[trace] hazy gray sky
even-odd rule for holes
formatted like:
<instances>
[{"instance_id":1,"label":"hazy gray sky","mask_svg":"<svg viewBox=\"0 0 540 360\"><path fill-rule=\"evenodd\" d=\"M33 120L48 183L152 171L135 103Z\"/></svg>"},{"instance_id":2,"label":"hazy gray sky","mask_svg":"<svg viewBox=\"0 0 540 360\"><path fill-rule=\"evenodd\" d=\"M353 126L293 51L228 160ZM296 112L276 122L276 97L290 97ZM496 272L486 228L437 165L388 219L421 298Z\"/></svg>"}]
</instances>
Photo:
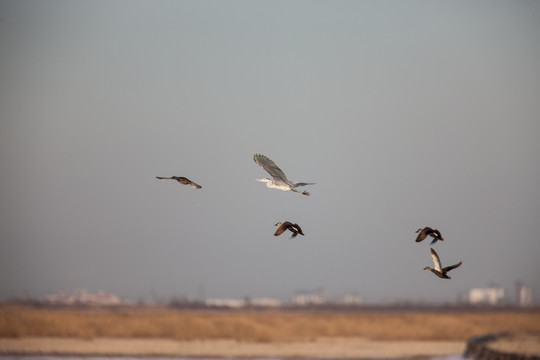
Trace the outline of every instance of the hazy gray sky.
<instances>
[{"instance_id":1,"label":"hazy gray sky","mask_svg":"<svg viewBox=\"0 0 540 360\"><path fill-rule=\"evenodd\" d=\"M108 291L133 300L183 296L195 298L203 291L206 297L273 297L285 299L296 290L324 287L330 296L356 291L369 302L408 300L453 301L469 288L500 284L512 293L516 280L531 285L540 297L540 1L0 1L0 300L15 296L37 296L79 288ZM310 197L269 189L254 179L268 176L251 158L254 151L269 156L294 180L318 183L309 187ZM463 260L448 282L421 269L431 263L429 242L415 243L415 230L426 225L440 229L446 241L434 245L445 266ZM305 237L273 236L276 221L295 221L304 229ZM159 182L154 176L186 176L204 187L199 190L173 182Z\"/></svg>"}]
</instances>

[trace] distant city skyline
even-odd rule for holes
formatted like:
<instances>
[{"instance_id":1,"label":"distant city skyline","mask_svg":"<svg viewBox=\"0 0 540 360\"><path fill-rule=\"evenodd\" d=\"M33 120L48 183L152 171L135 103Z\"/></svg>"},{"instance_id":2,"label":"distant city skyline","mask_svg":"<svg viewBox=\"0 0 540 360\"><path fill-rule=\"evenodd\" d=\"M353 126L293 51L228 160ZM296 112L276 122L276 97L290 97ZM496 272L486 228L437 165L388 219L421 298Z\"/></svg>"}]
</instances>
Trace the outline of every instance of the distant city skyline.
<instances>
[{"instance_id":1,"label":"distant city skyline","mask_svg":"<svg viewBox=\"0 0 540 360\"><path fill-rule=\"evenodd\" d=\"M356 291L350 291L339 294L329 294L323 287L312 289L298 289L284 298L275 298L260 296L253 297L248 294L244 296L236 298L217 297L207 298L201 294L195 297L180 295L174 295L169 299L160 298L156 293L153 299L137 299L123 298L114 293L108 292L102 289L95 291L85 288L79 288L68 291L62 289L56 293L34 298L24 297L13 297L8 301L39 301L66 305L81 304L95 304L108 305L131 304L178 304L195 302L202 303L208 306L241 307L250 305L266 307L272 307L290 304L303 305L321 305L326 304L371 306L381 303L366 301L364 295ZM487 286L471 288L465 292L458 294L454 300L448 299L442 303L436 302L414 301L410 299L396 299L387 303L387 305L408 303L413 304L439 305L444 304L453 304L457 305L464 304L493 306L502 305L511 305L520 307L535 306L540 304L534 295L533 288L519 281L515 283L513 291L496 284L491 284Z\"/></svg>"}]
</instances>

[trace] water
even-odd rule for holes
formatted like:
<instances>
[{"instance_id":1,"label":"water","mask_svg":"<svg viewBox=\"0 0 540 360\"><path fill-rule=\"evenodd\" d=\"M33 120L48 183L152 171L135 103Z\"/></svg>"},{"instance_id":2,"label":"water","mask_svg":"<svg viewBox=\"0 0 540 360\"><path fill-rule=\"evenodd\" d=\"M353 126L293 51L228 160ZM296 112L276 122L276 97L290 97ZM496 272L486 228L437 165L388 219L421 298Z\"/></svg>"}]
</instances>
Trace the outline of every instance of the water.
<instances>
[{"instance_id":1,"label":"water","mask_svg":"<svg viewBox=\"0 0 540 360\"><path fill-rule=\"evenodd\" d=\"M105 356L60 356L38 355L0 355L0 360L146 360L144 359L152 360L248 360L288 360L290 358L269 357L256 357L244 358L222 357L142 357L127 357L121 356L115 357ZM465 360L467 359L460 354L452 354L452 355L425 357L394 357L388 359L395 360ZM339 358L313 358L311 359L306 357L302 360L335 360ZM360 360L389 360L387 359L377 358L371 359L367 358L363 358ZM299 360L296 357L291 359ZM355 360L349 358L345 360Z\"/></svg>"}]
</instances>

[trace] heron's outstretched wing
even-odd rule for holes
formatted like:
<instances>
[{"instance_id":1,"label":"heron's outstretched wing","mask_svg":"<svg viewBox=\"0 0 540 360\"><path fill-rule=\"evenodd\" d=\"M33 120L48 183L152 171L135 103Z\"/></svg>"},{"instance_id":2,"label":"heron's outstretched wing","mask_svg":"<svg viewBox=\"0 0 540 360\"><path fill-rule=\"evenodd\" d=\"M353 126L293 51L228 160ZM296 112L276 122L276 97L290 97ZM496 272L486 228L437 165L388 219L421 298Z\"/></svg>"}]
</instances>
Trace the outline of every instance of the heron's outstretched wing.
<instances>
[{"instance_id":1,"label":"heron's outstretched wing","mask_svg":"<svg viewBox=\"0 0 540 360\"><path fill-rule=\"evenodd\" d=\"M446 267L442 270L445 272L447 272L460 266L461 266L462 262L461 260L460 262L454 265Z\"/></svg>"},{"instance_id":2,"label":"heron's outstretched wing","mask_svg":"<svg viewBox=\"0 0 540 360\"><path fill-rule=\"evenodd\" d=\"M416 242L420 242L424 240L427 236L426 232L424 230L420 230L420 231L416 239Z\"/></svg>"},{"instance_id":3,"label":"heron's outstretched wing","mask_svg":"<svg viewBox=\"0 0 540 360\"><path fill-rule=\"evenodd\" d=\"M438 255L432 247L431 250L431 254L434 265L435 270L440 271L441 271L441 263Z\"/></svg>"},{"instance_id":4,"label":"heron's outstretched wing","mask_svg":"<svg viewBox=\"0 0 540 360\"><path fill-rule=\"evenodd\" d=\"M254 161L270 174L274 179L274 181L281 181L287 183L289 182L286 176L283 172L272 160L267 157L263 155L254 153L253 157Z\"/></svg>"}]
</instances>

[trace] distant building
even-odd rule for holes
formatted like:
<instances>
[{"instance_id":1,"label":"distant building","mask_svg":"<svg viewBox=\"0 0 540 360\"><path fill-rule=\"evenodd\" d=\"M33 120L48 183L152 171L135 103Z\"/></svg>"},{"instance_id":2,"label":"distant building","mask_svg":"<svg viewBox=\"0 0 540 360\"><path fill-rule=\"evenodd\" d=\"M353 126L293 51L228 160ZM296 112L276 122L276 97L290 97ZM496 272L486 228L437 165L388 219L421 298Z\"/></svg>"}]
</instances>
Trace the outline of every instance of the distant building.
<instances>
[{"instance_id":1,"label":"distant building","mask_svg":"<svg viewBox=\"0 0 540 360\"><path fill-rule=\"evenodd\" d=\"M221 307L238 308L246 306L246 300L244 299L238 299L216 298L206 299L205 302L206 306Z\"/></svg>"},{"instance_id":2,"label":"distant building","mask_svg":"<svg viewBox=\"0 0 540 360\"><path fill-rule=\"evenodd\" d=\"M505 303L505 293L504 288L500 287L489 287L487 288L476 288L470 289L468 293L464 297L465 301L471 304L478 305L482 304L491 305L499 305Z\"/></svg>"},{"instance_id":3,"label":"distant building","mask_svg":"<svg viewBox=\"0 0 540 360\"><path fill-rule=\"evenodd\" d=\"M242 299L236 298L210 298L205 301L206 306L217 307L240 308L249 306L262 307L276 307L281 305L280 301L276 299L268 298L251 298L247 297Z\"/></svg>"},{"instance_id":4,"label":"distant building","mask_svg":"<svg viewBox=\"0 0 540 360\"><path fill-rule=\"evenodd\" d=\"M302 291L298 292L292 295L291 300L292 304L297 305L303 306L310 305L318 305L326 303L326 293L324 289L319 289L310 292Z\"/></svg>"},{"instance_id":5,"label":"distant building","mask_svg":"<svg viewBox=\"0 0 540 360\"><path fill-rule=\"evenodd\" d=\"M532 287L523 285L524 284L518 283L516 284L517 300L517 305L521 307L523 307L532 306L534 303Z\"/></svg>"},{"instance_id":6,"label":"distant building","mask_svg":"<svg viewBox=\"0 0 540 360\"><path fill-rule=\"evenodd\" d=\"M95 293L90 292L86 289L74 291L73 294L69 294L64 291L61 291L55 294L45 296L45 302L52 305L87 305L104 306L119 305L124 302L117 296L113 294L107 293L101 290Z\"/></svg>"},{"instance_id":7,"label":"distant building","mask_svg":"<svg viewBox=\"0 0 540 360\"><path fill-rule=\"evenodd\" d=\"M53 304L70 305L74 303L74 299L73 296L69 295L64 291L62 290L55 294L46 295L44 301L49 304Z\"/></svg>"},{"instance_id":8,"label":"distant building","mask_svg":"<svg viewBox=\"0 0 540 360\"><path fill-rule=\"evenodd\" d=\"M249 305L257 307L278 307L281 305L281 301L277 299L269 298L250 298L249 300L248 298L249 304Z\"/></svg>"},{"instance_id":9,"label":"distant building","mask_svg":"<svg viewBox=\"0 0 540 360\"><path fill-rule=\"evenodd\" d=\"M345 305L362 305L364 302L363 296L358 294L346 294L344 295L336 298L335 301L336 304Z\"/></svg>"}]
</instances>

